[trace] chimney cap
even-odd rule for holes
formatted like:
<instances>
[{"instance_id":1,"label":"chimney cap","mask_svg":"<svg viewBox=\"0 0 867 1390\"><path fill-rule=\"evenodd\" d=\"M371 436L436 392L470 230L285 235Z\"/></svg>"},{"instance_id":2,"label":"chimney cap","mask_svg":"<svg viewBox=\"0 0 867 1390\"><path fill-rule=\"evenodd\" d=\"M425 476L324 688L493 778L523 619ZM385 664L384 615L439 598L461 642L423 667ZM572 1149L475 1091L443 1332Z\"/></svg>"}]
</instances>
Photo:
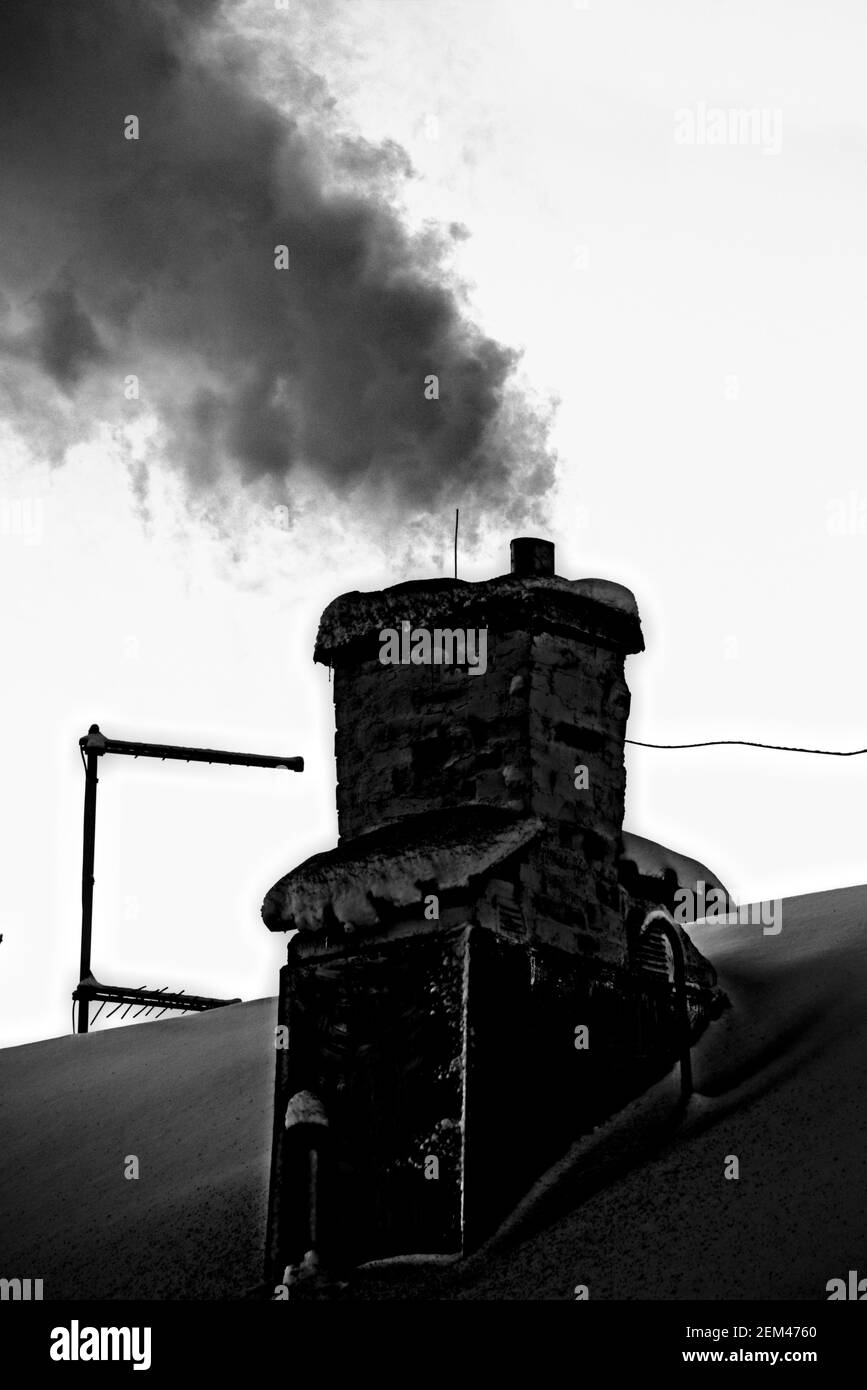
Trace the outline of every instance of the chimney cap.
<instances>
[{"instance_id":1,"label":"chimney cap","mask_svg":"<svg viewBox=\"0 0 867 1390\"><path fill-rule=\"evenodd\" d=\"M552 541L535 537L519 537L512 539L510 545L511 573L518 577L551 576L555 574L555 547Z\"/></svg>"}]
</instances>

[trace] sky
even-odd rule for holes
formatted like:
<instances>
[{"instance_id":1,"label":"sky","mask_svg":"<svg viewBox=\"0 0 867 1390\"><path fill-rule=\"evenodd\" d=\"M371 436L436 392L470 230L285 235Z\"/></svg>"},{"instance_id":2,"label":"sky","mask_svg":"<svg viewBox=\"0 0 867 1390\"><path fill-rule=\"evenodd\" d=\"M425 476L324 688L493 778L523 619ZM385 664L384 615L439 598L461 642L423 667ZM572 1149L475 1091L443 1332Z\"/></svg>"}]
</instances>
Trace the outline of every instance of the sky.
<instances>
[{"instance_id":1,"label":"sky","mask_svg":"<svg viewBox=\"0 0 867 1390\"><path fill-rule=\"evenodd\" d=\"M858 4L576 3L569 0L316 0L316 4L178 0L28 9L11 0L0 19L0 136L7 154L0 177L0 591L7 659L2 699L7 744L0 810L0 1046L68 1032L78 960L83 779L77 740L95 720L109 736L305 756L304 774L105 759L100 768L93 963L98 978L250 999L274 993L285 944L264 930L258 907L274 879L335 840L332 692L311 654L320 611L337 594L450 571L454 507L461 507L460 577L476 580L507 571L510 537L538 533L556 541L558 574L615 579L636 593L647 651L627 660L631 738L667 743L730 737L842 750L867 746L860 612L867 531L861 332L867 288L867 100L860 71L867 17ZM726 748L664 751L627 747L626 827L707 863L741 902L867 881L861 830L867 761ZM442 402L426 400L418 382L429 372L441 378ZM128 114L140 118L139 140L123 136ZM275 268L276 245L288 246L288 269Z\"/></svg>"}]
</instances>

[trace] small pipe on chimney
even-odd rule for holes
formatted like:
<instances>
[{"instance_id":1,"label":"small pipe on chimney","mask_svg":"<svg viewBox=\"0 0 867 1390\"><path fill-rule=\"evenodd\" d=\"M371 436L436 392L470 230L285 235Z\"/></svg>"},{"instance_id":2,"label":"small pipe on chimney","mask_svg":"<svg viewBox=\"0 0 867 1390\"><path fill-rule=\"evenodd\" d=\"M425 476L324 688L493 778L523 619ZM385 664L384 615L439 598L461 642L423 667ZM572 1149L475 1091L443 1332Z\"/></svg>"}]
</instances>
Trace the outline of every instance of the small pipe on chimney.
<instances>
[{"instance_id":1,"label":"small pipe on chimney","mask_svg":"<svg viewBox=\"0 0 867 1390\"><path fill-rule=\"evenodd\" d=\"M520 577L535 577L555 574L555 550L554 543L545 539L530 537L513 538L510 543L511 565L511 574Z\"/></svg>"}]
</instances>

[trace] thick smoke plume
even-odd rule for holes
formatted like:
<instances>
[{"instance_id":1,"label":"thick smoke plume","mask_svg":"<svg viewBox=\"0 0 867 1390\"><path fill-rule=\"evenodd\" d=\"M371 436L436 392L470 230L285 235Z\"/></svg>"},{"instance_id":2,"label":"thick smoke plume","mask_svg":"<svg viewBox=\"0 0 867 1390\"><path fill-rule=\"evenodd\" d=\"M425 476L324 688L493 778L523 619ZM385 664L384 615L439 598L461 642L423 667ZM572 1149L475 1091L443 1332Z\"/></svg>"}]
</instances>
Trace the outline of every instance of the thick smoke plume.
<instances>
[{"instance_id":1,"label":"thick smoke plume","mask_svg":"<svg viewBox=\"0 0 867 1390\"><path fill-rule=\"evenodd\" d=\"M524 402L513 381L518 354L483 335L467 318L462 292L448 272L448 252L461 228L410 234L392 198L410 168L400 147L338 135L333 121L314 117L334 108L315 76L287 61L294 116L258 98L251 57L225 30L216 0L6 0L0 8L0 203L4 227L0 247L2 345L9 369L7 409L45 416L52 394L63 403L84 399L91 410L124 410L124 378L137 374L142 397L169 430L170 454L200 494L231 474L282 499L292 475L307 471L341 494L359 487L416 513L467 495L524 516L553 480L545 419ZM425 377L438 376L440 400L425 399ZM289 270L275 269L275 246L288 247ZM139 139L123 138L128 115L139 118Z\"/></svg>"}]
</instances>

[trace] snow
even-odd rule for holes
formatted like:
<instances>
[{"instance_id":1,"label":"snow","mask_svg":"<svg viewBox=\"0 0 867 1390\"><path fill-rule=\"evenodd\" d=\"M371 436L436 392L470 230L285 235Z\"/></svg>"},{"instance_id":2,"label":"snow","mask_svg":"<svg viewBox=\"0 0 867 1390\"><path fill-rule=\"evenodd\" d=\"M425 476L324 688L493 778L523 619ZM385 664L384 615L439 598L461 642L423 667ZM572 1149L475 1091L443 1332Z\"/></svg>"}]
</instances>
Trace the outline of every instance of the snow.
<instances>
[{"instance_id":1,"label":"snow","mask_svg":"<svg viewBox=\"0 0 867 1390\"><path fill-rule=\"evenodd\" d=\"M376 591L350 591L333 600L321 615L313 659L328 665L339 651L385 629L399 630L402 620L411 621L414 627L460 627L468 617L470 626L486 625L501 606L519 604L529 611L537 608L544 612L546 601L559 599L568 604L577 599L600 607L596 621L605 621L604 609L614 610L618 614L620 635L629 651L643 650L638 607L632 592L616 582L595 578L569 580L559 576L518 576L510 574L476 583L444 579L412 581Z\"/></svg>"},{"instance_id":2,"label":"snow","mask_svg":"<svg viewBox=\"0 0 867 1390\"><path fill-rule=\"evenodd\" d=\"M542 830L542 822L494 807L473 806L421 813L316 855L289 873L270 889L263 906L263 917L270 930L286 931L290 926L311 932L326 930L330 910L339 922L361 927L376 925L380 919L376 903L384 901L395 907L418 906L424 884L435 884L439 893L467 886L528 845Z\"/></svg>"},{"instance_id":3,"label":"snow","mask_svg":"<svg viewBox=\"0 0 867 1390\"><path fill-rule=\"evenodd\" d=\"M623 845L622 858L633 861L641 875L662 878L666 869L673 870L681 887L697 893L697 884L703 881L708 892L713 888L722 888L728 898L732 897L717 876L702 863L634 833L624 830L622 835Z\"/></svg>"},{"instance_id":4,"label":"snow","mask_svg":"<svg viewBox=\"0 0 867 1390\"><path fill-rule=\"evenodd\" d=\"M44 1278L44 1299L230 1297L260 1280L273 1114L275 1000L269 999L174 1019L65 1037L0 1051L0 1273ZM140 1178L124 1179L125 1157L139 1158Z\"/></svg>"},{"instance_id":5,"label":"snow","mask_svg":"<svg viewBox=\"0 0 867 1390\"><path fill-rule=\"evenodd\" d=\"M685 1114L677 1107L675 1073L577 1147L543 1180L496 1239L460 1267L365 1271L359 1296L370 1298L573 1299L575 1284L588 1284L590 1299L826 1299L826 1283L854 1268L867 1276L867 1147L865 1143L867 1026L867 886L785 900L780 935L766 937L760 927L719 922L692 926L689 934L715 967L734 1007L713 1024L693 1052L696 1092ZM193 1017L44 1042L0 1051L1 1184L0 1267L5 1275L45 1279L45 1297L233 1297L260 1280L272 1119L275 1001L259 1001ZM141 1178L124 1180L124 1157L139 1156ZM739 1159L740 1177L725 1180L726 1159Z\"/></svg>"}]
</instances>

